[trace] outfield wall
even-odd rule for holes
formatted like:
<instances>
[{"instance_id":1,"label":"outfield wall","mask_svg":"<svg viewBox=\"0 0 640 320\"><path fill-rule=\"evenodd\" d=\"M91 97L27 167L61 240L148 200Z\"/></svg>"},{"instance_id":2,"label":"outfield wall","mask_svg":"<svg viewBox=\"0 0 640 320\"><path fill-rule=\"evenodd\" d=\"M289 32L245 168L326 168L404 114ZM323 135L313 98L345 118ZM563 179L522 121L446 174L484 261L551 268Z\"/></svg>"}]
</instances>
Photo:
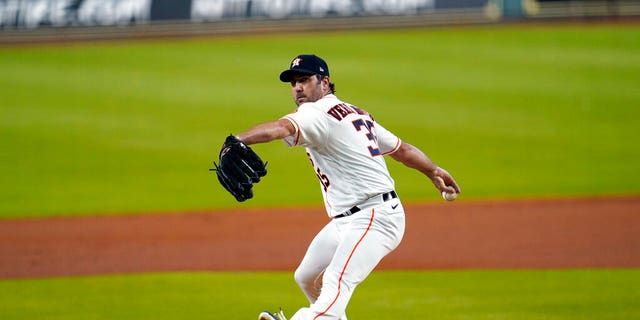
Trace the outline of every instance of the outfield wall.
<instances>
[{"instance_id":1,"label":"outfield wall","mask_svg":"<svg viewBox=\"0 0 640 320\"><path fill-rule=\"evenodd\" d=\"M574 17L640 17L640 0L620 0L616 1L596 0L569 1L559 0L0 0L0 44L52 41L67 41L176 36L190 36L285 31L328 30L422 26L448 24L490 23L507 20Z\"/></svg>"},{"instance_id":2,"label":"outfield wall","mask_svg":"<svg viewBox=\"0 0 640 320\"><path fill-rule=\"evenodd\" d=\"M202 22L232 19L279 19L309 17L318 18L332 16L343 16L402 15L419 14L441 9L462 8L483 8L490 0L184 0L180 1L172 0L0 0L0 26L6 29L49 27L84 26L128 25L162 21L179 21Z\"/></svg>"}]
</instances>

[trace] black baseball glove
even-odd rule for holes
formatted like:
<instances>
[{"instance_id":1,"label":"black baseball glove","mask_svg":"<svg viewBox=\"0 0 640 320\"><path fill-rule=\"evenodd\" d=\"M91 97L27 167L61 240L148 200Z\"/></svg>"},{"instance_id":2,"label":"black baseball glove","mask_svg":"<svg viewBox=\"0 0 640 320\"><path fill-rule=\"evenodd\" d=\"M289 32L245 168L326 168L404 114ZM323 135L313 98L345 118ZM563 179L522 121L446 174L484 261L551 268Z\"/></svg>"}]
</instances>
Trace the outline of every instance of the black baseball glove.
<instances>
[{"instance_id":1,"label":"black baseball glove","mask_svg":"<svg viewBox=\"0 0 640 320\"><path fill-rule=\"evenodd\" d=\"M261 177L266 176L266 165L256 153L247 145L231 134L226 138L219 155L219 164L214 163L214 168L209 170L216 172L219 181L225 189L233 195L238 202L242 202L253 197L252 187L254 183L259 182Z\"/></svg>"}]
</instances>

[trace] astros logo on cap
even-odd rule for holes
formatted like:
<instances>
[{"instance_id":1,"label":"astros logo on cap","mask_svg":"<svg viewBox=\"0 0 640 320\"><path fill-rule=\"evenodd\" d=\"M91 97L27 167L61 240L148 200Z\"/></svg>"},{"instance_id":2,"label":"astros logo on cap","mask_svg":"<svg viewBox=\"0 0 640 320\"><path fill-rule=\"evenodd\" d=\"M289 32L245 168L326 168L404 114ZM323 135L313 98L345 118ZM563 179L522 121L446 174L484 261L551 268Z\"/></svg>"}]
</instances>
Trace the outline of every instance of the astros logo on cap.
<instances>
[{"instance_id":1,"label":"astros logo on cap","mask_svg":"<svg viewBox=\"0 0 640 320\"><path fill-rule=\"evenodd\" d=\"M291 68L296 67L294 66L299 66L299 65L302 60L302 59L298 57L294 59L291 64Z\"/></svg>"}]
</instances>

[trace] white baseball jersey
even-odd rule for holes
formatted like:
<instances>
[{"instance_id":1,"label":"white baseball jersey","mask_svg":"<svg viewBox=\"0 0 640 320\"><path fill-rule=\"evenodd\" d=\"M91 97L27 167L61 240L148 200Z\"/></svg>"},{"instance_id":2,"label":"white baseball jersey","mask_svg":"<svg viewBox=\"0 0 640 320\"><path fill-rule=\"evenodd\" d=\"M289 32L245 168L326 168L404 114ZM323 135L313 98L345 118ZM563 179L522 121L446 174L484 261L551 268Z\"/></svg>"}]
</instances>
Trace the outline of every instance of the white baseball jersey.
<instances>
[{"instance_id":1,"label":"white baseball jersey","mask_svg":"<svg viewBox=\"0 0 640 320\"><path fill-rule=\"evenodd\" d=\"M291 122L296 129L296 133L283 139L288 146L304 146L319 179L326 209L329 216L334 217L376 195L394 190L394 182L389 173L383 156L395 152L400 146L401 142L399 138L374 121L368 113L352 105L339 100L335 95L330 94L317 101L300 105L295 112L283 117Z\"/></svg>"}]
</instances>

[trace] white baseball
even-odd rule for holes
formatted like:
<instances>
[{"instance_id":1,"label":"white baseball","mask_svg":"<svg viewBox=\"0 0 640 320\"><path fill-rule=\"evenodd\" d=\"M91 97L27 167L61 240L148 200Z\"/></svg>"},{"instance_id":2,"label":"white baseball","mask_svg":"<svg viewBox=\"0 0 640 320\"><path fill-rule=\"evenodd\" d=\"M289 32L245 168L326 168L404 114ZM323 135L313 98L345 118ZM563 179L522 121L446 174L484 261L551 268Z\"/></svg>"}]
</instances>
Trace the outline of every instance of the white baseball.
<instances>
[{"instance_id":1,"label":"white baseball","mask_svg":"<svg viewBox=\"0 0 640 320\"><path fill-rule=\"evenodd\" d=\"M457 198L458 194L454 192L453 193L445 192L447 191L442 191L442 195L443 199L447 200L448 201L453 201Z\"/></svg>"}]
</instances>

